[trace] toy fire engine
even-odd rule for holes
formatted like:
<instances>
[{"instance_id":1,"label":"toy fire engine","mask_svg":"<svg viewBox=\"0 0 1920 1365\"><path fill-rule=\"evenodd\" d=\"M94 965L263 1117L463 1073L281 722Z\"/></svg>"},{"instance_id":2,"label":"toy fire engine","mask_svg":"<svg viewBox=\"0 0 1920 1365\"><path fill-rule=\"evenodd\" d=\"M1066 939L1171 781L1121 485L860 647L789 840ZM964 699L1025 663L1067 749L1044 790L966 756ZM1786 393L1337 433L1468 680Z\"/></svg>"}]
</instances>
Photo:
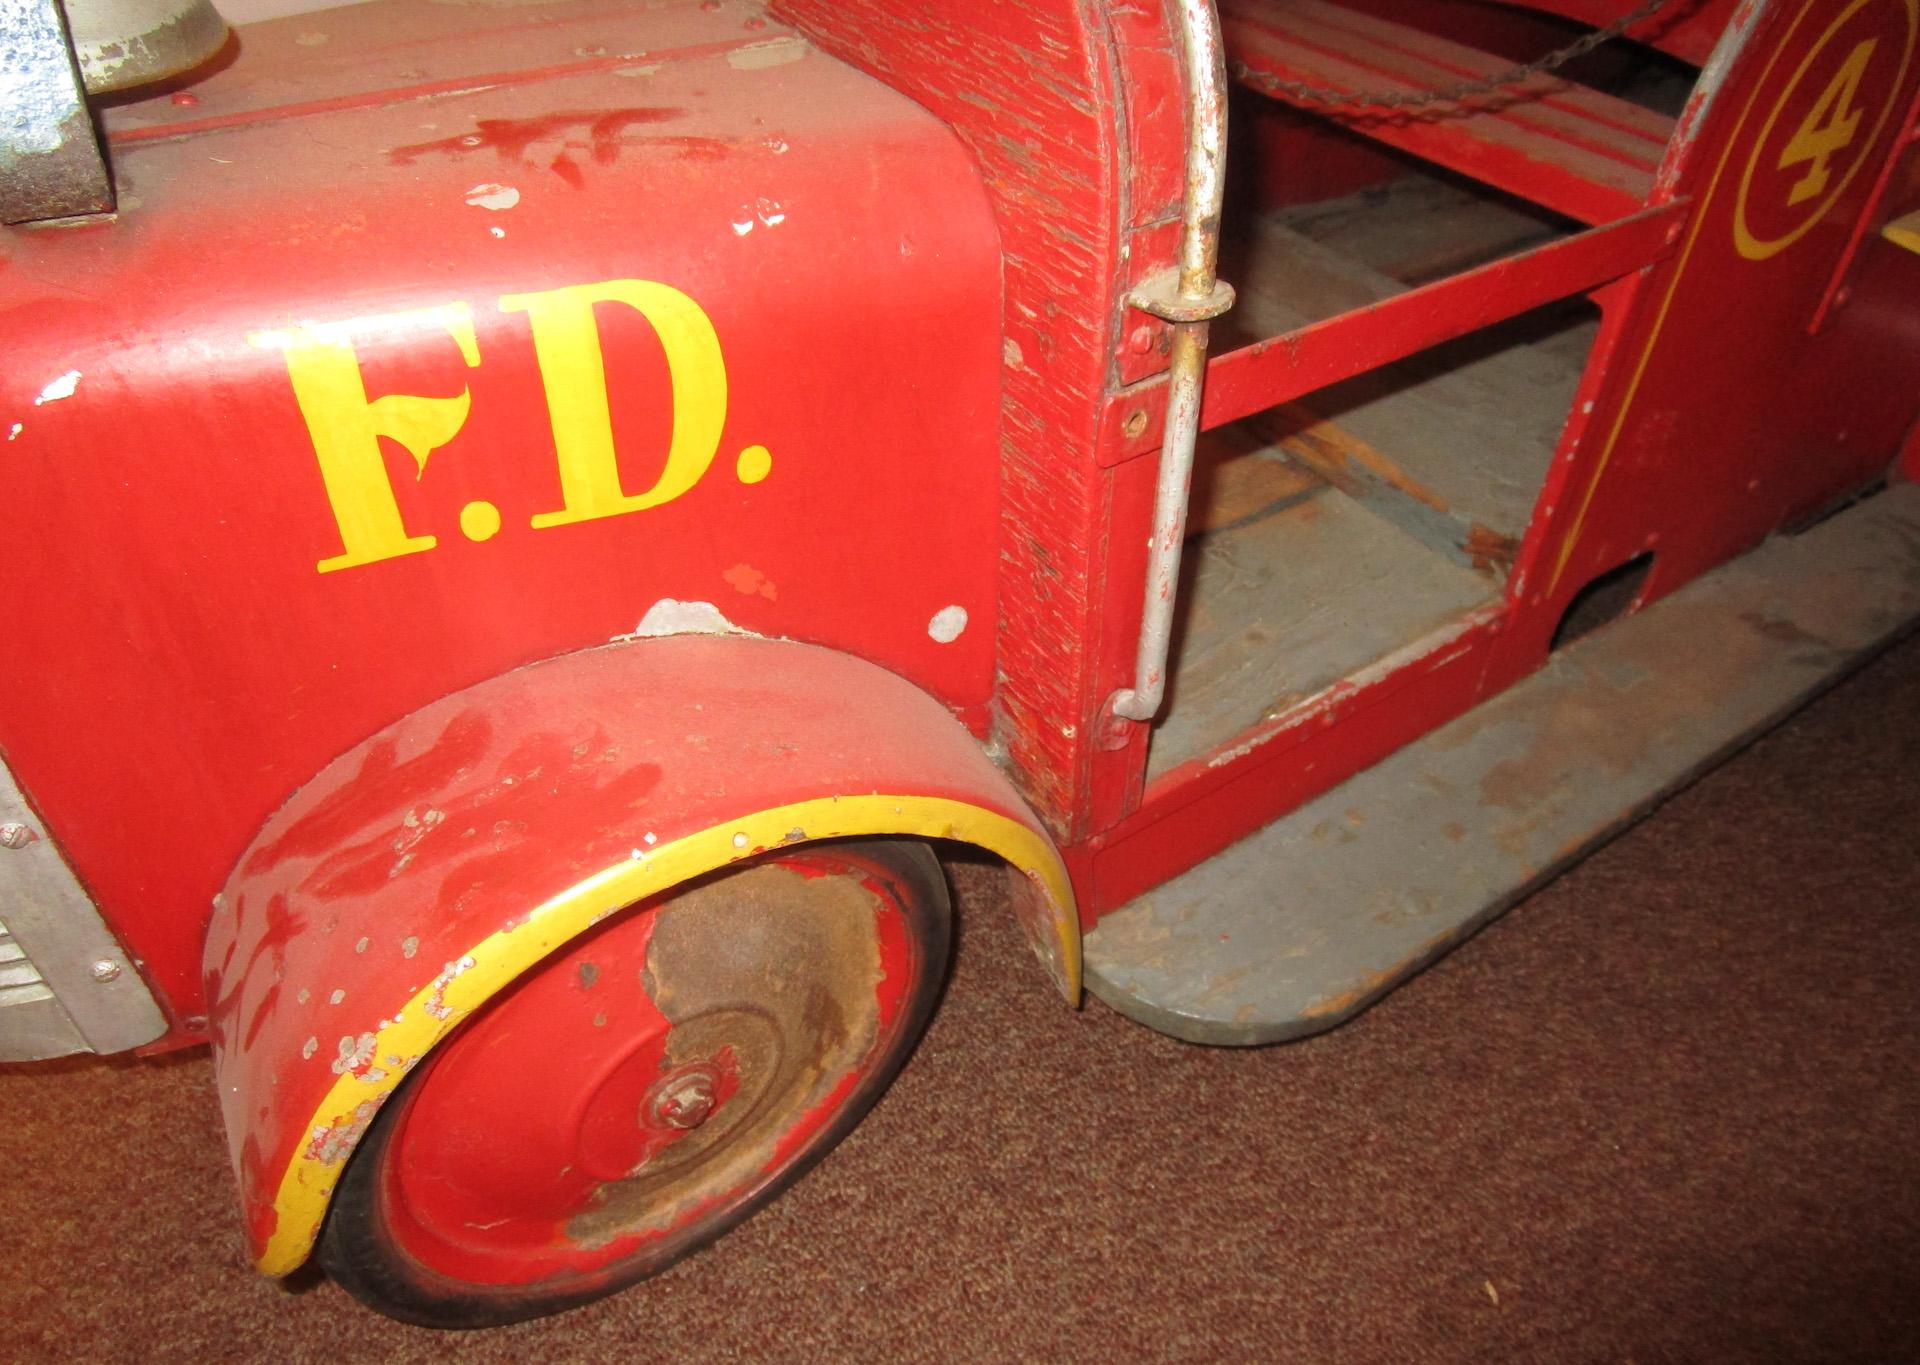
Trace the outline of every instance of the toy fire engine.
<instances>
[{"instance_id":1,"label":"toy fire engine","mask_svg":"<svg viewBox=\"0 0 1920 1365\"><path fill-rule=\"evenodd\" d=\"M7 0L0 259L0 1057L211 1046L252 1255L276 1276L313 1257L376 1308L430 1325L495 1323L570 1306L653 1272L763 1205L854 1125L910 1051L943 977L950 911L935 850L968 845L1004 860L1018 918L1055 986L1197 1043L1273 1043L1344 1021L1737 743L1891 640L1920 614L1919 0L1221 0L566 0L534 6L383 2L226 30L204 1Z\"/></svg>"}]
</instances>

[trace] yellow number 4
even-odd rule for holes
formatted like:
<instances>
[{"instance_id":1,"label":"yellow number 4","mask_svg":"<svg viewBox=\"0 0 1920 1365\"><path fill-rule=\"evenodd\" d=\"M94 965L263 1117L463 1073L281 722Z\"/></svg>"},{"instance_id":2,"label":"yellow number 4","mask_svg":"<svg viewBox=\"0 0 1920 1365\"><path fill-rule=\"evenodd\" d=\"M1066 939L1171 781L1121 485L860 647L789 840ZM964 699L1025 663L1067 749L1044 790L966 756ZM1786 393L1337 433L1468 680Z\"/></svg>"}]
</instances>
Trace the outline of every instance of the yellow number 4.
<instances>
[{"instance_id":1,"label":"yellow number 4","mask_svg":"<svg viewBox=\"0 0 1920 1365\"><path fill-rule=\"evenodd\" d=\"M1804 162L1811 162L1803 176L1790 187L1788 205L1795 206L1822 193L1829 180L1828 158L1848 145L1857 134L1862 111L1852 106L1868 62L1879 40L1870 38L1858 43L1831 79L1780 155L1778 166L1783 171Z\"/></svg>"}]
</instances>

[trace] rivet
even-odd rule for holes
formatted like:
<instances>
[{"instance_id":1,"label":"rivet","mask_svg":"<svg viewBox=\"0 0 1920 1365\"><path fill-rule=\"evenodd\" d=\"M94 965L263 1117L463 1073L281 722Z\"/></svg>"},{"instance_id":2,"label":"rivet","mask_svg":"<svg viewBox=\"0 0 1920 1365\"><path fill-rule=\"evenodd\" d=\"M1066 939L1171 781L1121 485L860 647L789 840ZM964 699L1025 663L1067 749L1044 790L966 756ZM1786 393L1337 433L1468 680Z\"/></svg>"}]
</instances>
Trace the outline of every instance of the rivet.
<instances>
[{"instance_id":1,"label":"rivet","mask_svg":"<svg viewBox=\"0 0 1920 1365\"><path fill-rule=\"evenodd\" d=\"M16 822L7 822L0 825L0 846L10 849L18 849L26 846L34 837L33 830L26 825Z\"/></svg>"},{"instance_id":2,"label":"rivet","mask_svg":"<svg viewBox=\"0 0 1920 1365\"><path fill-rule=\"evenodd\" d=\"M107 958L103 958L92 962L89 971L93 980L103 983L112 982L121 976L122 968L119 963Z\"/></svg>"}]
</instances>

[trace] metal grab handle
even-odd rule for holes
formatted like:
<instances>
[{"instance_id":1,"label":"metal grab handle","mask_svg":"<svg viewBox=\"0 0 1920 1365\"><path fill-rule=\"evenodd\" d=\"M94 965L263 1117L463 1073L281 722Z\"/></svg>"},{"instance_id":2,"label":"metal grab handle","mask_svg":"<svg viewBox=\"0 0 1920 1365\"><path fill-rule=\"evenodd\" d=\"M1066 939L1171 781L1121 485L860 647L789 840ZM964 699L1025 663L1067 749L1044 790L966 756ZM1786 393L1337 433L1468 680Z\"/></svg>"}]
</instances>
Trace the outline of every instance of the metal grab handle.
<instances>
[{"instance_id":1,"label":"metal grab handle","mask_svg":"<svg viewBox=\"0 0 1920 1365\"><path fill-rule=\"evenodd\" d=\"M1172 323L1168 405L1160 457L1141 627L1136 653L1134 686L1116 691L1108 703L1114 715L1141 722L1152 720L1162 704L1205 371L1209 322L1232 306L1234 291L1215 276L1223 195L1227 113L1225 68L1220 28L1212 0L1179 0L1189 105L1179 264L1142 283L1128 297L1132 306Z\"/></svg>"}]
</instances>

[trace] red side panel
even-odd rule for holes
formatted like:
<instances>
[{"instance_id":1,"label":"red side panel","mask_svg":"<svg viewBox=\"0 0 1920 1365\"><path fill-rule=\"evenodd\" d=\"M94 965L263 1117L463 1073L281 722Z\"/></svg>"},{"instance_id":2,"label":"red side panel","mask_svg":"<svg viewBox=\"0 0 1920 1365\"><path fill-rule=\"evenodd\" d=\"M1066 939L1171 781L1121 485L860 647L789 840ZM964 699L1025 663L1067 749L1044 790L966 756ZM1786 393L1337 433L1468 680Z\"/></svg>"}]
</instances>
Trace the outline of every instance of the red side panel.
<instances>
[{"instance_id":1,"label":"red side panel","mask_svg":"<svg viewBox=\"0 0 1920 1365\"><path fill-rule=\"evenodd\" d=\"M1864 215L1875 213L1874 187L1888 158L1902 156L1920 80L1920 6L1913 0L1863 0L1841 8L1803 0L1774 7L1711 104L1683 121L1673 159L1696 208L1673 257L1648 279L1609 371L1594 423L1565 465L1566 482L1548 489L1551 524L1540 566L1515 582L1535 602L1561 595L1645 549L1656 552L1647 594L1659 596L1882 474L1914 416L1920 365L1897 320L1917 299L1880 296L1834 310L1827 295Z\"/></svg>"},{"instance_id":2,"label":"red side panel","mask_svg":"<svg viewBox=\"0 0 1920 1365\"><path fill-rule=\"evenodd\" d=\"M8 603L0 748L177 1017L201 1013L196 967L209 901L247 840L294 788L369 732L445 694L523 663L628 634L663 599L704 604L743 628L847 648L908 677L982 729L993 675L1000 342L997 232L969 157L936 119L746 6L687 4L360 7L247 30L237 63L189 93L114 110L118 220L0 236L0 574ZM329 362L298 395L289 337ZM325 469L327 434L373 460Z\"/></svg>"}]
</instances>

